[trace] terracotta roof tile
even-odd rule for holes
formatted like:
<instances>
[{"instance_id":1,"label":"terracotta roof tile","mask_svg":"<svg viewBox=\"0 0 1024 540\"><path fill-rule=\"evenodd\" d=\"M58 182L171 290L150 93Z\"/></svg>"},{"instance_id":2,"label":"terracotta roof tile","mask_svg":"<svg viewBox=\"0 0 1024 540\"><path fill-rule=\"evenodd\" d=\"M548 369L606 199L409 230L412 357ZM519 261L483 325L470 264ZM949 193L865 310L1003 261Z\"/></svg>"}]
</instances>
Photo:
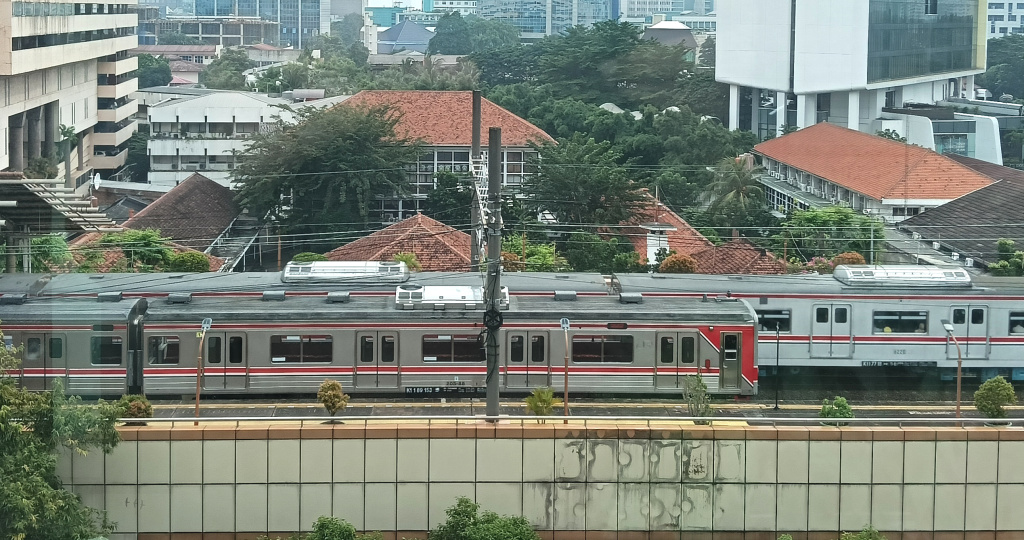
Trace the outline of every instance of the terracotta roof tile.
<instances>
[{"instance_id":1,"label":"terracotta roof tile","mask_svg":"<svg viewBox=\"0 0 1024 540\"><path fill-rule=\"evenodd\" d=\"M341 106L355 106L372 107L382 105L390 105L402 114L398 125L399 134L416 139L421 139L427 144L435 146L472 146L472 91L407 91L365 90L342 102ZM532 124L488 100L481 98L481 144L485 149L488 143L488 127L502 127L502 142L503 146L525 147L532 141L553 141L551 137Z\"/></svg>"},{"instance_id":2,"label":"terracotta roof tile","mask_svg":"<svg viewBox=\"0 0 1024 540\"><path fill-rule=\"evenodd\" d=\"M924 148L899 142L826 123L820 123L756 145L755 152L875 199L898 198L951 200L992 183L991 179L951 159Z\"/></svg>"},{"instance_id":3,"label":"terracotta roof tile","mask_svg":"<svg viewBox=\"0 0 1024 540\"><path fill-rule=\"evenodd\" d=\"M692 254L693 258L697 261L697 273L706 274L786 274L786 264L764 250L753 245L747 240L739 238L718 246L714 246Z\"/></svg>"},{"instance_id":4,"label":"terracotta roof tile","mask_svg":"<svg viewBox=\"0 0 1024 540\"><path fill-rule=\"evenodd\" d=\"M470 236L422 214L418 214L414 216L326 253L328 259L334 261L390 261L396 254L406 252L414 253L421 264L423 271L468 271L470 262L471 242Z\"/></svg>"},{"instance_id":5,"label":"terracotta roof tile","mask_svg":"<svg viewBox=\"0 0 1024 540\"><path fill-rule=\"evenodd\" d=\"M231 190L199 174L193 174L124 223L124 227L132 229L159 229L163 235L186 247L203 251L224 231L239 214L239 210L234 200L234 195Z\"/></svg>"},{"instance_id":6,"label":"terracotta roof tile","mask_svg":"<svg viewBox=\"0 0 1024 540\"><path fill-rule=\"evenodd\" d=\"M657 223L670 226L676 229L667 231L669 251L673 250L678 253L691 255L695 252L714 245L691 225L661 202L648 195L647 203L637 210L632 220L623 223L623 225L634 225L622 228L620 232L633 244L634 248L644 258L648 252L647 248L648 230L639 225L644 224Z\"/></svg>"}]
</instances>

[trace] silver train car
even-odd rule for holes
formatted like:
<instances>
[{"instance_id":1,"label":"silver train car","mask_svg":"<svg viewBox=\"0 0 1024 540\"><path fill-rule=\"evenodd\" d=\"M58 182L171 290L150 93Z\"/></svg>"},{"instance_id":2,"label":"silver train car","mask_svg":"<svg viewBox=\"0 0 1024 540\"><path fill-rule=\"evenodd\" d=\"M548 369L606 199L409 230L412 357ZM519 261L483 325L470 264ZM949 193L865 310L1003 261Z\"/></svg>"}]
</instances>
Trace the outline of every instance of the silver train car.
<instances>
[{"instance_id":1,"label":"silver train car","mask_svg":"<svg viewBox=\"0 0 1024 540\"><path fill-rule=\"evenodd\" d=\"M775 276L627 274L613 276L613 290L624 292L642 292L647 297L701 297L705 294L725 294L751 302L758 316L758 356L761 367L779 366L791 373L827 368L903 367L921 373L933 373L948 381L955 376L959 345L966 375L987 378L999 373L1024 381L1024 281L1016 278L971 277L962 267L904 266L839 266L833 275L791 275ZM943 319L952 325L952 338L943 327Z\"/></svg>"},{"instance_id":2,"label":"silver train car","mask_svg":"<svg viewBox=\"0 0 1024 540\"><path fill-rule=\"evenodd\" d=\"M55 294L52 281L20 281L36 292L0 296L0 321L11 343L25 345L23 368L16 374L26 387L45 389L61 378L72 392L89 395L114 395L126 392L173 396L194 393L200 362L204 394L312 394L325 378L338 379L349 392L385 395L476 395L485 386L486 366L483 344L483 306L480 287L465 285L402 285L385 295L376 291L302 291L268 290L258 294L225 291L200 293L135 291L134 296L112 291ZM582 393L679 394L685 374L701 374L712 393L751 394L757 392L756 315L747 301L725 298L650 298L634 294L607 295L602 278L591 293L530 291L521 295L504 293L504 324L499 333L499 374L502 391L524 393L540 386L560 387L567 360L571 391ZM213 326L200 340L198 332L202 319L212 318ZM570 319L569 331L561 330L560 318ZM8 290L17 282L0 282L0 290ZM236 281L248 279L244 274L233 276Z\"/></svg>"}]
</instances>

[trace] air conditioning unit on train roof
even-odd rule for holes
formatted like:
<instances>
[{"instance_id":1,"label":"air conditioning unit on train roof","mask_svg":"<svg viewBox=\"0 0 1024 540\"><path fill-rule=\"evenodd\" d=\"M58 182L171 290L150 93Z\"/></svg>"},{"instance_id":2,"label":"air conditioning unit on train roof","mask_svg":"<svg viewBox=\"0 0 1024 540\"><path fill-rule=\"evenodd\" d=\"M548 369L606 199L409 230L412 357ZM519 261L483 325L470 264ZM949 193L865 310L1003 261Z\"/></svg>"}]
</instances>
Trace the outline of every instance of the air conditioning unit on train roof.
<instances>
[{"instance_id":1,"label":"air conditioning unit on train roof","mask_svg":"<svg viewBox=\"0 0 1024 540\"><path fill-rule=\"evenodd\" d=\"M430 310L475 310L484 308L484 292L483 287L462 286L424 286L410 283L396 287L395 304L396 309L409 310L425 309ZM499 307L506 310L509 305L509 293L507 287L502 287L500 293Z\"/></svg>"}]
</instances>

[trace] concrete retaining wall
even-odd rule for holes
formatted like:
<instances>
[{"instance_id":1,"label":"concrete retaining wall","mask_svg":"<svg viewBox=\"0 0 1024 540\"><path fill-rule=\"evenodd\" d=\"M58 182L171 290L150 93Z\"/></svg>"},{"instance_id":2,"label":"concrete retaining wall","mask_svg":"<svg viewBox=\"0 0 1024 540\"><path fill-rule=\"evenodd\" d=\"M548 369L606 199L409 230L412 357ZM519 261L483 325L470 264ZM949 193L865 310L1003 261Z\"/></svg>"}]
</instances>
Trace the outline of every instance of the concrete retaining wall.
<instances>
[{"instance_id":1,"label":"concrete retaining wall","mask_svg":"<svg viewBox=\"0 0 1024 540\"><path fill-rule=\"evenodd\" d=\"M106 509L119 528L113 538L250 538L262 533L307 530L318 516L332 514L352 522L358 529L386 531L386 538L420 537L444 519L444 511L459 495L469 496L491 511L523 515L547 538L718 538L768 540L785 531L799 540L835 538L837 532L872 525L894 540L992 540L1024 536L1024 430L1017 428L775 428L679 425L598 427L592 423L586 428L563 424L487 425L270 425L121 428L124 441L110 455L61 456L62 478L90 506Z\"/></svg>"}]
</instances>

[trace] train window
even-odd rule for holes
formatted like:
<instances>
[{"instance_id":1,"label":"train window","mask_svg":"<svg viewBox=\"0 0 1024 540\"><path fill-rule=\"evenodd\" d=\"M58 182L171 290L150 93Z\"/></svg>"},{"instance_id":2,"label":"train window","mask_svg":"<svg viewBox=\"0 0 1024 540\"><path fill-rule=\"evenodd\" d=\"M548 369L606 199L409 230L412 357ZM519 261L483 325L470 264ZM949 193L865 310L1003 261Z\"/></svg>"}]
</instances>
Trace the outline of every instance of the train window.
<instances>
[{"instance_id":1,"label":"train window","mask_svg":"<svg viewBox=\"0 0 1024 540\"><path fill-rule=\"evenodd\" d=\"M275 363L328 363L333 361L333 338L329 335L304 335L300 336L294 335L271 335L270 349L271 361ZM372 341L370 341L371 347L370 354L372 360ZM362 345L365 353L365 340Z\"/></svg>"},{"instance_id":2,"label":"train window","mask_svg":"<svg viewBox=\"0 0 1024 540\"><path fill-rule=\"evenodd\" d=\"M206 361L210 364L220 364L222 361L222 339L219 337L212 337L207 340L207 352Z\"/></svg>"},{"instance_id":3,"label":"train window","mask_svg":"<svg viewBox=\"0 0 1024 540\"><path fill-rule=\"evenodd\" d=\"M770 332L774 333L777 330L782 333L787 333L791 331L791 314L790 310L757 310L756 313L758 317L759 325L759 331L764 332Z\"/></svg>"},{"instance_id":4,"label":"train window","mask_svg":"<svg viewBox=\"0 0 1024 540\"><path fill-rule=\"evenodd\" d=\"M971 309L971 324L984 324L985 318L985 309Z\"/></svg>"},{"instance_id":5,"label":"train window","mask_svg":"<svg viewBox=\"0 0 1024 540\"><path fill-rule=\"evenodd\" d=\"M63 357L63 338L49 338L49 357L52 358L58 359Z\"/></svg>"},{"instance_id":6,"label":"train window","mask_svg":"<svg viewBox=\"0 0 1024 540\"><path fill-rule=\"evenodd\" d=\"M572 337L572 361L578 363L633 363L633 336L627 335L612 335L600 336L578 335Z\"/></svg>"},{"instance_id":7,"label":"train window","mask_svg":"<svg viewBox=\"0 0 1024 540\"><path fill-rule=\"evenodd\" d=\"M394 362L396 357L396 336L381 336L381 362L388 363Z\"/></svg>"},{"instance_id":8,"label":"train window","mask_svg":"<svg viewBox=\"0 0 1024 540\"><path fill-rule=\"evenodd\" d=\"M966 323L966 309L958 308L953 310L953 324L961 325Z\"/></svg>"},{"instance_id":9,"label":"train window","mask_svg":"<svg viewBox=\"0 0 1024 540\"><path fill-rule=\"evenodd\" d=\"M510 339L509 361L519 363L524 361L525 347L525 340L523 336L512 336Z\"/></svg>"},{"instance_id":10,"label":"train window","mask_svg":"<svg viewBox=\"0 0 1024 540\"><path fill-rule=\"evenodd\" d=\"M736 334L727 334L723 336L723 348L727 350L733 350L737 349L738 337Z\"/></svg>"},{"instance_id":11,"label":"train window","mask_svg":"<svg viewBox=\"0 0 1024 540\"><path fill-rule=\"evenodd\" d=\"M475 334L469 335L424 335L422 341L422 357L424 362L479 362L484 360L480 336Z\"/></svg>"},{"instance_id":12,"label":"train window","mask_svg":"<svg viewBox=\"0 0 1024 540\"><path fill-rule=\"evenodd\" d=\"M91 363L94 365L120 365L122 360L122 338L118 336L91 337Z\"/></svg>"},{"instance_id":13,"label":"train window","mask_svg":"<svg viewBox=\"0 0 1024 540\"><path fill-rule=\"evenodd\" d=\"M360 336L360 362L366 363L370 363L374 362L374 337L370 336Z\"/></svg>"},{"instance_id":14,"label":"train window","mask_svg":"<svg viewBox=\"0 0 1024 540\"><path fill-rule=\"evenodd\" d=\"M817 307L816 310L816 323L829 323L829 308L825 307Z\"/></svg>"},{"instance_id":15,"label":"train window","mask_svg":"<svg viewBox=\"0 0 1024 540\"><path fill-rule=\"evenodd\" d=\"M1010 312L1009 317L1009 334L1024 334L1024 312Z\"/></svg>"},{"instance_id":16,"label":"train window","mask_svg":"<svg viewBox=\"0 0 1024 540\"><path fill-rule=\"evenodd\" d=\"M26 361L31 361L40 360L42 357L42 342L41 338L28 338L25 343L25 348L24 357Z\"/></svg>"},{"instance_id":17,"label":"train window","mask_svg":"<svg viewBox=\"0 0 1024 540\"><path fill-rule=\"evenodd\" d=\"M241 336L233 336L229 338L229 363L236 364L242 363L243 359L243 341Z\"/></svg>"},{"instance_id":18,"label":"train window","mask_svg":"<svg viewBox=\"0 0 1024 540\"><path fill-rule=\"evenodd\" d=\"M873 313L873 329L874 333L927 333L928 330L927 325L928 320L926 311L877 311Z\"/></svg>"},{"instance_id":19,"label":"train window","mask_svg":"<svg viewBox=\"0 0 1024 540\"><path fill-rule=\"evenodd\" d=\"M544 336L531 336L531 361L535 363L542 363L546 361L546 353L545 340Z\"/></svg>"},{"instance_id":20,"label":"train window","mask_svg":"<svg viewBox=\"0 0 1024 540\"><path fill-rule=\"evenodd\" d=\"M151 336L148 340L148 363L152 365L178 364L180 360L180 342L178 336Z\"/></svg>"},{"instance_id":21,"label":"train window","mask_svg":"<svg viewBox=\"0 0 1024 540\"><path fill-rule=\"evenodd\" d=\"M838 324L846 324L848 320L848 308L844 307L835 308L834 315L834 322Z\"/></svg>"},{"instance_id":22,"label":"train window","mask_svg":"<svg viewBox=\"0 0 1024 540\"><path fill-rule=\"evenodd\" d=\"M666 364L671 364L675 363L674 352L674 338L670 337L661 337L661 345L660 362Z\"/></svg>"},{"instance_id":23,"label":"train window","mask_svg":"<svg viewBox=\"0 0 1024 540\"><path fill-rule=\"evenodd\" d=\"M694 337L683 337L681 340L681 356L680 361L684 364L693 364L696 359L696 342Z\"/></svg>"}]
</instances>

